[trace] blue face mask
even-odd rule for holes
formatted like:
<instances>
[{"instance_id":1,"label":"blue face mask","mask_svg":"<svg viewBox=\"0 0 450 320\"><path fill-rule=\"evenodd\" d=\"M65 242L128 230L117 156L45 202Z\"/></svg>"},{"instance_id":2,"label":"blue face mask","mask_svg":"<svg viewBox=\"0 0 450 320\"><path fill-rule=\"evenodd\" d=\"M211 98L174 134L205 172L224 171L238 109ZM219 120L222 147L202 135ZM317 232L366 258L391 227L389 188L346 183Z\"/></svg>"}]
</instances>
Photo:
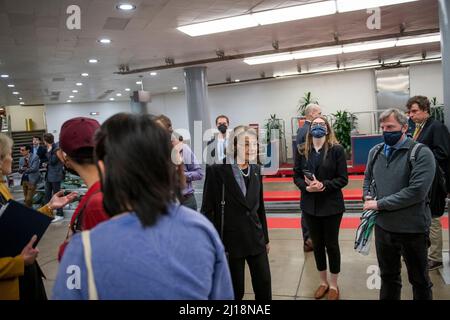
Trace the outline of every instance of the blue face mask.
<instances>
[{"instance_id":1,"label":"blue face mask","mask_svg":"<svg viewBox=\"0 0 450 320\"><path fill-rule=\"evenodd\" d=\"M316 138L321 138L327 135L327 129L324 127L319 126L315 126L311 128L311 135Z\"/></svg>"},{"instance_id":2,"label":"blue face mask","mask_svg":"<svg viewBox=\"0 0 450 320\"><path fill-rule=\"evenodd\" d=\"M393 146L398 143L398 142L401 138L403 134L404 133L400 130L401 131L383 132L383 136L385 144L389 146Z\"/></svg>"}]
</instances>

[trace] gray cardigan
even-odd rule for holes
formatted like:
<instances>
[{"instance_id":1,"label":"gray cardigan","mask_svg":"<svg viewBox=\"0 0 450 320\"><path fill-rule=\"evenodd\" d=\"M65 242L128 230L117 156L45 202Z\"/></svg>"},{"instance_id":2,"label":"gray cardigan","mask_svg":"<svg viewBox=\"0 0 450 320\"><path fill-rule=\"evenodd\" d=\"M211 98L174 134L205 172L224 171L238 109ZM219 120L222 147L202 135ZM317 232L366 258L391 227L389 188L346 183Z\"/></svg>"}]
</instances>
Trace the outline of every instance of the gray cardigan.
<instances>
[{"instance_id":1,"label":"gray cardigan","mask_svg":"<svg viewBox=\"0 0 450 320\"><path fill-rule=\"evenodd\" d=\"M433 154L429 148L425 146L420 149L416 159L412 163L412 170L410 171L408 155L408 151L413 142L410 138L397 150L393 153L389 163L382 149L371 169L371 161L377 146L370 150L368 158L368 164L365 173L363 192L364 197L368 194L371 181L370 172L372 171L376 189L375 194L379 210L376 222L377 225L387 231L398 233L424 233L428 232L431 221L431 215L428 203L428 195L435 173L435 163Z\"/></svg>"}]
</instances>

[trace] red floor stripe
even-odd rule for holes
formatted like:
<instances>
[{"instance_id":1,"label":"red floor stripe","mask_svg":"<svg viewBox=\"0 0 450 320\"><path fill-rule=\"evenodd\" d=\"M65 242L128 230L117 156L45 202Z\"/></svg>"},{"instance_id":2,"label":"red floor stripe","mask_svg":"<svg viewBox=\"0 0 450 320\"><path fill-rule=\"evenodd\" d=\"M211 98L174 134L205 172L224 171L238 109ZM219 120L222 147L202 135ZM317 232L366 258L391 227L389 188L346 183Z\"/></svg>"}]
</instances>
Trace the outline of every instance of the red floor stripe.
<instances>
[{"instance_id":1,"label":"red floor stripe","mask_svg":"<svg viewBox=\"0 0 450 320\"><path fill-rule=\"evenodd\" d=\"M297 229L301 228L301 219L298 217L294 218L282 217L276 218L278 217L267 217L268 223L268 227L271 229ZM360 220L358 217L343 217L341 224L341 229L355 229L358 227ZM449 225L448 216L441 218L443 229L448 229Z\"/></svg>"},{"instance_id":2,"label":"red floor stripe","mask_svg":"<svg viewBox=\"0 0 450 320\"><path fill-rule=\"evenodd\" d=\"M264 183L276 183L293 182L293 178L291 177L264 177L263 180ZM349 180L353 180L360 181L364 179L364 176L362 175L349 175Z\"/></svg>"},{"instance_id":3,"label":"red floor stripe","mask_svg":"<svg viewBox=\"0 0 450 320\"><path fill-rule=\"evenodd\" d=\"M264 191L264 201L270 201L274 202L283 201L299 201L300 197L300 191L293 190L291 191ZM362 189L343 189L344 200L355 200L357 201L362 199Z\"/></svg>"}]
</instances>

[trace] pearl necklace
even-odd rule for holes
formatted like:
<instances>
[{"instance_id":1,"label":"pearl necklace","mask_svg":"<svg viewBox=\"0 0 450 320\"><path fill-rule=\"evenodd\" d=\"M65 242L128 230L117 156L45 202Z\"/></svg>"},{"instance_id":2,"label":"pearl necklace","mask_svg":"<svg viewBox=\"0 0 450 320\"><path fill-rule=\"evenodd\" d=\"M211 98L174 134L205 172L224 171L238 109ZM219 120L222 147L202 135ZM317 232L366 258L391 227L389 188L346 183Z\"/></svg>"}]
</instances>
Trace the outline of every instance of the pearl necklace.
<instances>
[{"instance_id":1,"label":"pearl necklace","mask_svg":"<svg viewBox=\"0 0 450 320\"><path fill-rule=\"evenodd\" d=\"M241 173L244 177L248 177L250 173L250 166L247 167L248 171L247 174L244 173L242 169L238 166L239 169Z\"/></svg>"}]
</instances>

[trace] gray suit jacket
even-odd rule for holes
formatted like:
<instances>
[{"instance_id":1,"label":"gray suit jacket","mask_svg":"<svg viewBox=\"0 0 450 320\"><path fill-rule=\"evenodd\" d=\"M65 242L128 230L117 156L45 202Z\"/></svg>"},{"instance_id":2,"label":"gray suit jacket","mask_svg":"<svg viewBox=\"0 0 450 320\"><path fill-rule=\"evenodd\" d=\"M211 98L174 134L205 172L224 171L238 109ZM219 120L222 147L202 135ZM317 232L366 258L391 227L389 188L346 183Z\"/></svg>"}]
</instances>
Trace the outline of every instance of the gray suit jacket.
<instances>
[{"instance_id":1,"label":"gray suit jacket","mask_svg":"<svg viewBox=\"0 0 450 320\"><path fill-rule=\"evenodd\" d=\"M22 156L19 160L19 169L20 171L24 170L23 174L28 176L28 181L33 184L35 185L40 182L41 178L40 172L39 169L40 165L40 161L38 156L31 153L30 154L29 163L28 168L24 168L25 162L25 158L23 157Z\"/></svg>"}]
</instances>

